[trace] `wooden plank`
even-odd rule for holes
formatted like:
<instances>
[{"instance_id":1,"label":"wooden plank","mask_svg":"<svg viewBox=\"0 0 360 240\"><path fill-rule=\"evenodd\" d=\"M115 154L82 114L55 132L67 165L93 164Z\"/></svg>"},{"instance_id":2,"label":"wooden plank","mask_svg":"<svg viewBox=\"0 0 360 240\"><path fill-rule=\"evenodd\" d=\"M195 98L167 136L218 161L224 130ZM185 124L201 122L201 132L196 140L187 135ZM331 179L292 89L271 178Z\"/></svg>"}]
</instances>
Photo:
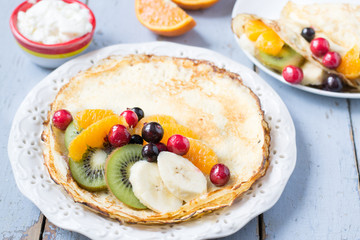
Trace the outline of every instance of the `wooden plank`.
<instances>
[{"instance_id":1,"label":"wooden plank","mask_svg":"<svg viewBox=\"0 0 360 240\"><path fill-rule=\"evenodd\" d=\"M296 168L285 190L277 204L263 215L266 228L266 239L360 239L360 224L358 220L360 211L360 205L358 187L358 176L354 158L349 115L347 101L343 99L330 98L316 95L292 88L283 84L261 72L260 75L268 81L284 100L293 118L297 133L297 142L298 156ZM357 106L353 114L359 114L358 101L354 101L353 107ZM359 123L359 116L353 118Z\"/></svg>"},{"instance_id":2,"label":"wooden plank","mask_svg":"<svg viewBox=\"0 0 360 240\"><path fill-rule=\"evenodd\" d=\"M348 100L349 104L349 108L351 120L352 130L352 140L354 144L354 154L356 158L357 169L359 177L358 192L360 197L360 100Z\"/></svg>"},{"instance_id":3,"label":"wooden plank","mask_svg":"<svg viewBox=\"0 0 360 240\"><path fill-rule=\"evenodd\" d=\"M0 21L0 26L3 35L0 39L1 52L0 57L0 77L1 81L0 94L0 110L2 134L0 136L0 157L2 160L0 164L2 171L0 178L0 239L38 239L43 219L43 216L35 205L34 205L19 192L14 180L7 152L7 143L10 129L13 117L19 105L30 89L40 80L50 72L47 70L41 69L34 65L21 51L15 42L9 28L8 21L13 10L21 1L0 1L0 16L2 16L2 21Z\"/></svg>"},{"instance_id":4,"label":"wooden plank","mask_svg":"<svg viewBox=\"0 0 360 240\"><path fill-rule=\"evenodd\" d=\"M60 228L59 228L47 220L45 225L43 234L42 235L42 240L60 240L58 239L65 240L87 240L90 239L80 234L73 232L64 230Z\"/></svg>"}]
</instances>

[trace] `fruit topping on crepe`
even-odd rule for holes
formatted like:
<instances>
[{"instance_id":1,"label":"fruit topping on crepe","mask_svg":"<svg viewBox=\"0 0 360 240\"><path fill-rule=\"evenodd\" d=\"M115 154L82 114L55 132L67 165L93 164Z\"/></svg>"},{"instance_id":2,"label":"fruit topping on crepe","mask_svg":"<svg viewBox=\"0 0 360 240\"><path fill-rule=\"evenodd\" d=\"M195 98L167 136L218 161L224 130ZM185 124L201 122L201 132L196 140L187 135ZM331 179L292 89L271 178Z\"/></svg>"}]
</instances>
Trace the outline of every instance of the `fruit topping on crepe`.
<instances>
[{"instance_id":1,"label":"fruit topping on crepe","mask_svg":"<svg viewBox=\"0 0 360 240\"><path fill-rule=\"evenodd\" d=\"M177 123L174 118L164 115L156 115L145 117L142 108L135 108L127 110L118 115L111 110L95 109L86 109L75 114L74 122L68 123L69 119L72 120L71 113L65 110L56 111L53 120L53 124L64 129L64 121L67 125L64 143L69 153L69 167L71 175L80 187L89 191L100 191L108 189L118 199L130 207L137 209L150 209L157 212L164 212L175 211L183 205L183 201L189 201L202 194L207 192L207 181L205 175L217 187L224 186L229 180L231 171L223 164L218 164L218 160L214 151L200 140L186 137L179 133L197 137L190 129ZM141 132L141 135L135 134L131 135L130 132ZM143 145L144 140L148 143ZM167 144L162 143L163 139ZM164 124L165 128L160 123Z\"/></svg>"}]
</instances>

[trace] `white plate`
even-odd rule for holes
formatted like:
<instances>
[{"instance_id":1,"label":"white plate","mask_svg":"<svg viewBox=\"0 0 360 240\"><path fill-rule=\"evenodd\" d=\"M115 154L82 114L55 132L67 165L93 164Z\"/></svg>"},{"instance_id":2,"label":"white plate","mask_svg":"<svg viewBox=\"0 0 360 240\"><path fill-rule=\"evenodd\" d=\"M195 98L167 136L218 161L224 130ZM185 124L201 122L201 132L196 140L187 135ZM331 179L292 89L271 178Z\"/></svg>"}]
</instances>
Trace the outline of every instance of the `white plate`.
<instances>
[{"instance_id":1,"label":"white plate","mask_svg":"<svg viewBox=\"0 0 360 240\"><path fill-rule=\"evenodd\" d=\"M255 14L262 17L272 19L278 19L281 11L284 6L289 0L258 0L254 1L242 0L237 0L234 6L232 14L232 18L241 13L246 13ZM287 82L283 79L282 75L273 71L265 66L249 53L247 51L243 50L246 56L257 66L262 70L273 77L282 82L293 87L309 92L317 94L331 97L346 98L353 98L357 99L360 98L360 93L346 93L332 92L318 89L298 84L291 84ZM316 3L346 3L359 4L358 0L317 0ZM292 0L293 2L301 4L307 4L314 3L314 0ZM238 37L234 33L234 36L239 45L240 46Z\"/></svg>"},{"instance_id":2,"label":"white plate","mask_svg":"<svg viewBox=\"0 0 360 240\"><path fill-rule=\"evenodd\" d=\"M35 204L51 222L62 228L75 231L94 239L202 239L226 236L236 232L253 218L272 207L279 198L295 166L296 156L295 130L292 120L286 107L279 97L269 85L251 70L217 53L205 49L164 42L125 45L116 45L104 48L82 56L70 61L55 70L33 88L20 106L13 121L8 144L8 152L17 185L21 192ZM80 71L87 69L99 60L112 55L126 55L140 53L209 60L216 65L241 75L245 84L251 88L259 97L267 120L271 129L271 144L270 165L266 175L254 184L251 189L242 196L231 206L222 210L206 215L196 220L173 225L151 226L124 225L96 214L86 208L82 205L74 202L66 193L61 186L55 184L51 179L43 163L40 135L43 129L42 122L46 119L50 104L54 99L59 89L73 76Z\"/></svg>"}]
</instances>

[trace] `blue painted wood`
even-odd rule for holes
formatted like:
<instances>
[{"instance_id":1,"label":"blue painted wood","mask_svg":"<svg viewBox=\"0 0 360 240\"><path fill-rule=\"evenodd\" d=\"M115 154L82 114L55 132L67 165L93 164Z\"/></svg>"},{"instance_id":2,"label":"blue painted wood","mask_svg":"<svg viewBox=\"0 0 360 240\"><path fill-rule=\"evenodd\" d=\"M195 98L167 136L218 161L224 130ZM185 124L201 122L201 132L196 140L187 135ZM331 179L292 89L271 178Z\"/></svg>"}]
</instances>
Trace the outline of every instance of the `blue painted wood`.
<instances>
[{"instance_id":1,"label":"blue painted wood","mask_svg":"<svg viewBox=\"0 0 360 240\"><path fill-rule=\"evenodd\" d=\"M279 201L274 207L264 214L266 229L267 239L350 239L360 239L360 225L359 221L360 207L358 184L359 177L356 168L356 164L353 152L353 144L351 138L351 128L347 100L324 97L308 93L285 85L270 76L260 73L262 77L268 81L279 94L289 109L296 127L298 156L296 168ZM353 110L359 114L359 108ZM359 117L352 116L359 122ZM353 102L359 104L358 100Z\"/></svg>"}]
</instances>

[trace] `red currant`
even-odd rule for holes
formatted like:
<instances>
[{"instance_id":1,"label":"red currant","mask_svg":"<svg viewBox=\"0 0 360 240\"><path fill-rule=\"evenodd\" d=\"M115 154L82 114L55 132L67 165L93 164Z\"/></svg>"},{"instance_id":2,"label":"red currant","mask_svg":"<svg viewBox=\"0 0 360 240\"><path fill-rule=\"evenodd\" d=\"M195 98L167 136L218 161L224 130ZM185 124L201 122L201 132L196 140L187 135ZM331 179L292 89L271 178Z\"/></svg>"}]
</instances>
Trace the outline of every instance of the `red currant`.
<instances>
[{"instance_id":1,"label":"red currant","mask_svg":"<svg viewBox=\"0 0 360 240\"><path fill-rule=\"evenodd\" d=\"M212 168L210 172L210 179L213 184L218 187L223 186L229 181L230 177L230 171L228 167L226 165L222 164L215 164Z\"/></svg>"},{"instance_id":2,"label":"red currant","mask_svg":"<svg viewBox=\"0 0 360 240\"><path fill-rule=\"evenodd\" d=\"M297 84L301 82L303 78L303 72L301 68L291 65L289 65L285 67L282 72L282 75L286 81L293 84Z\"/></svg>"},{"instance_id":3,"label":"red currant","mask_svg":"<svg viewBox=\"0 0 360 240\"><path fill-rule=\"evenodd\" d=\"M68 111L64 109L62 109L57 111L56 111L53 116L52 121L54 126L61 130L65 130L70 123L71 123L73 119L71 113Z\"/></svg>"},{"instance_id":4,"label":"red currant","mask_svg":"<svg viewBox=\"0 0 360 240\"><path fill-rule=\"evenodd\" d=\"M138 118L137 114L134 111L128 110L125 111L120 114L125 118L125 120L129 126L130 127L135 127L138 122Z\"/></svg>"},{"instance_id":5,"label":"red currant","mask_svg":"<svg viewBox=\"0 0 360 240\"><path fill-rule=\"evenodd\" d=\"M188 139L182 135L176 134L170 137L167 142L167 147L168 151L172 152L179 155L185 155L188 151L190 147L190 143Z\"/></svg>"},{"instance_id":6,"label":"red currant","mask_svg":"<svg viewBox=\"0 0 360 240\"><path fill-rule=\"evenodd\" d=\"M310 48L312 52L315 56L320 57L324 56L329 50L330 44L329 46L329 42L326 39L322 38L314 38L310 43Z\"/></svg>"},{"instance_id":7,"label":"red currant","mask_svg":"<svg viewBox=\"0 0 360 240\"><path fill-rule=\"evenodd\" d=\"M114 125L110 130L108 136L108 140L113 147L120 147L125 145L129 143L131 138L131 135L125 126L118 124L116 125Z\"/></svg>"},{"instance_id":8,"label":"red currant","mask_svg":"<svg viewBox=\"0 0 360 240\"><path fill-rule=\"evenodd\" d=\"M339 53L335 52L329 52L325 54L322 60L323 65L328 68L330 69L334 69L338 67L340 65L341 61L341 57Z\"/></svg>"}]
</instances>

